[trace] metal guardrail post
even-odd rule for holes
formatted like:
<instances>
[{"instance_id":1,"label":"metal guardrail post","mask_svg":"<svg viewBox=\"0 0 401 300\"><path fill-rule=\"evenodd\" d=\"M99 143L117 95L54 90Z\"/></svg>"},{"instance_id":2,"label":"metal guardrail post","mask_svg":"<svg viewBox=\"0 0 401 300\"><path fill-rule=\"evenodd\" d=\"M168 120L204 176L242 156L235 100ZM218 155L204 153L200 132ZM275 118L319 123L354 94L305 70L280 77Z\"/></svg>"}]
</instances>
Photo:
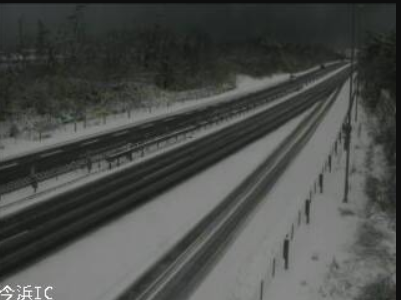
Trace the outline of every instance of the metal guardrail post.
<instances>
[{"instance_id":1,"label":"metal guardrail post","mask_svg":"<svg viewBox=\"0 0 401 300\"><path fill-rule=\"evenodd\" d=\"M285 270L288 270L289 268L289 261L290 243L290 239L288 235L287 235L284 241L283 248L284 267Z\"/></svg>"},{"instance_id":2,"label":"metal guardrail post","mask_svg":"<svg viewBox=\"0 0 401 300\"><path fill-rule=\"evenodd\" d=\"M310 223L310 213L311 203L311 199L306 199L305 204L305 208L306 224L309 225Z\"/></svg>"},{"instance_id":3,"label":"metal guardrail post","mask_svg":"<svg viewBox=\"0 0 401 300\"><path fill-rule=\"evenodd\" d=\"M274 278L276 274L276 258L273 258L272 269L272 277Z\"/></svg>"},{"instance_id":4,"label":"metal guardrail post","mask_svg":"<svg viewBox=\"0 0 401 300\"><path fill-rule=\"evenodd\" d=\"M319 174L319 179L320 193L323 193L324 187L324 174L322 173Z\"/></svg>"},{"instance_id":5,"label":"metal guardrail post","mask_svg":"<svg viewBox=\"0 0 401 300\"><path fill-rule=\"evenodd\" d=\"M335 154L337 157L338 153L338 140L336 140L335 143L334 147L335 151Z\"/></svg>"},{"instance_id":6,"label":"metal guardrail post","mask_svg":"<svg viewBox=\"0 0 401 300\"><path fill-rule=\"evenodd\" d=\"M328 158L328 163L329 171L331 174L332 170L332 155L330 154Z\"/></svg>"}]
</instances>

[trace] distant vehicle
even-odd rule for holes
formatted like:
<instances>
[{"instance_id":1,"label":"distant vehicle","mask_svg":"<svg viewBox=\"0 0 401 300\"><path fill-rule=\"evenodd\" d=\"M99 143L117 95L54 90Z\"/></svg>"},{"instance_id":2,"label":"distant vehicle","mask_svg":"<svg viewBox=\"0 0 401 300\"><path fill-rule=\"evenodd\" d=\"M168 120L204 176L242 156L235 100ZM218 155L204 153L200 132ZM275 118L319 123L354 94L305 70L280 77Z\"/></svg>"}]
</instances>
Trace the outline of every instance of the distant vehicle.
<instances>
[{"instance_id":1,"label":"distant vehicle","mask_svg":"<svg viewBox=\"0 0 401 300\"><path fill-rule=\"evenodd\" d=\"M325 64L321 64L320 69L325 69L326 67L326 65Z\"/></svg>"},{"instance_id":2,"label":"distant vehicle","mask_svg":"<svg viewBox=\"0 0 401 300\"><path fill-rule=\"evenodd\" d=\"M290 74L290 81L292 81L296 79L296 75L292 74Z\"/></svg>"}]
</instances>

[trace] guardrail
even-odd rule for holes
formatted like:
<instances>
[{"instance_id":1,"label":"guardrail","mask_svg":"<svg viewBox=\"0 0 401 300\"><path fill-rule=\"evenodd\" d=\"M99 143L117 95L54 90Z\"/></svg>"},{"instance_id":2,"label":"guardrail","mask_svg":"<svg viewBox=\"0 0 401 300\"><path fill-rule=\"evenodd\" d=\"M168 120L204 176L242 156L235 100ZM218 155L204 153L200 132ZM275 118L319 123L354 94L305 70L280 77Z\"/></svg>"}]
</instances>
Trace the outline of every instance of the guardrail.
<instances>
[{"instance_id":1,"label":"guardrail","mask_svg":"<svg viewBox=\"0 0 401 300\"><path fill-rule=\"evenodd\" d=\"M228 246L243 223L250 215L261 200L261 195L265 195L297 153L309 139L332 104L337 96L337 93L320 112L321 105L310 114L302 122L275 150L271 156L254 172L212 211L190 230L180 241L138 278L131 283L127 282L125 287L110 292L104 299L123 300L154 300L181 299L189 294L192 287L196 285L206 273L208 269ZM318 115L314 116L318 111Z\"/></svg>"},{"instance_id":2,"label":"guardrail","mask_svg":"<svg viewBox=\"0 0 401 300\"><path fill-rule=\"evenodd\" d=\"M329 176L332 172L332 165L335 158L340 157L343 150L342 145L344 144L343 133L344 124L348 121L346 115L335 140L325 160L320 172L317 174L316 178L309 189L309 193L302 198L298 207L295 211L292 221L289 222L281 228L275 229L281 232L281 239L276 241L270 252L264 259L267 263L263 273L259 274L259 281L253 283L253 296L249 295L242 295L246 298L253 300L266 300L265 295L269 285L273 284L276 277L286 271L292 264L291 260L296 250L297 240L296 241L297 234L303 226L313 226L313 216L311 206L316 205L313 201L317 194L323 194L325 177Z\"/></svg>"},{"instance_id":3,"label":"guardrail","mask_svg":"<svg viewBox=\"0 0 401 300\"><path fill-rule=\"evenodd\" d=\"M133 154L140 153L141 158L145 155L144 153L147 148L153 145L156 145L158 149L160 145L163 142L169 141L170 139L175 138L176 142L180 135L186 137L187 134L194 131L194 130L198 129L198 126L191 126L191 127L162 136L156 138L148 141L142 144L131 147L131 145L128 145L127 149L122 150L112 154L106 156L105 158L109 165L109 169L112 169L112 165L116 160L119 167L120 163L120 158L128 158L129 162L133 160Z\"/></svg>"},{"instance_id":4,"label":"guardrail","mask_svg":"<svg viewBox=\"0 0 401 300\"><path fill-rule=\"evenodd\" d=\"M273 101L285 95L299 90L302 86L310 83L318 79L322 75L319 73L308 74L301 85L298 84L290 86L285 89L278 89L264 98L257 98L249 102L239 103L238 108L234 106L233 110L226 112L225 111L210 115L209 117L205 116L205 122L211 124L218 123L228 118L227 115L231 115L232 111L237 112L237 114L248 111L266 103ZM74 160L65 166L60 167L48 170L44 172L38 172L35 181L30 177L16 180L8 183L0 187L0 196L11 192L28 186L35 182L36 184L53 177L59 176L63 174L85 166L87 163L87 158L83 157ZM111 154L107 154L114 151L108 150L101 155L97 154L97 159L90 159L94 162L98 162ZM111 158L108 161L110 168L115 159ZM256 98L257 94L252 96ZM126 144L130 144L128 140ZM202 124L203 127L206 124Z\"/></svg>"},{"instance_id":5,"label":"guardrail","mask_svg":"<svg viewBox=\"0 0 401 300\"><path fill-rule=\"evenodd\" d=\"M69 191L45 202L38 203L24 210L0 220L0 236L3 241L0 248L0 263L2 272L7 272L19 265L28 263L33 257L44 254L46 250L62 243L120 214L147 201L152 197L176 184L243 147L255 139L264 135L305 110L318 101L329 92L329 87L336 84L339 77L314 88L314 92L308 91L274 107L217 132L199 139L185 146L171 150L150 160L126 169L74 190Z\"/></svg>"}]
</instances>

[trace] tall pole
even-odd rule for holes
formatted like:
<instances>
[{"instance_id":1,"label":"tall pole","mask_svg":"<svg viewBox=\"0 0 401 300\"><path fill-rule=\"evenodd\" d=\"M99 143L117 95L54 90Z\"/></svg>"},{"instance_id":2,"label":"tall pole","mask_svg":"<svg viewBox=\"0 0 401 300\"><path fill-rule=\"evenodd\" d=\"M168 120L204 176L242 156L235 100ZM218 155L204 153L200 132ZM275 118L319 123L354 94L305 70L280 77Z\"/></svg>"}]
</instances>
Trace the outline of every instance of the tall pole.
<instances>
[{"instance_id":1,"label":"tall pole","mask_svg":"<svg viewBox=\"0 0 401 300\"><path fill-rule=\"evenodd\" d=\"M5 23L3 18L3 9L2 5L4 4L0 4L0 51L4 51L4 55L5 53L5 41L4 39L5 33L3 33L4 29L4 23Z\"/></svg>"},{"instance_id":2,"label":"tall pole","mask_svg":"<svg viewBox=\"0 0 401 300\"><path fill-rule=\"evenodd\" d=\"M362 25L362 19L361 21L362 16L359 12L360 9L362 9L362 6L358 6L356 12L357 32L357 47L358 51L357 60L358 71L357 82L356 90L355 105L355 122L357 122L358 118L358 106L359 102L360 82L360 60L361 46L362 42L361 39L363 38Z\"/></svg>"},{"instance_id":3,"label":"tall pole","mask_svg":"<svg viewBox=\"0 0 401 300\"><path fill-rule=\"evenodd\" d=\"M347 115L346 122L344 130L345 130L345 139L346 157L345 180L344 196L343 201L344 203L348 203L349 185L349 175L350 153L351 131L352 130L351 123L351 118L353 89L354 62L355 46L355 4L351 4L351 46L352 47L351 52L350 82L349 105Z\"/></svg>"}]
</instances>

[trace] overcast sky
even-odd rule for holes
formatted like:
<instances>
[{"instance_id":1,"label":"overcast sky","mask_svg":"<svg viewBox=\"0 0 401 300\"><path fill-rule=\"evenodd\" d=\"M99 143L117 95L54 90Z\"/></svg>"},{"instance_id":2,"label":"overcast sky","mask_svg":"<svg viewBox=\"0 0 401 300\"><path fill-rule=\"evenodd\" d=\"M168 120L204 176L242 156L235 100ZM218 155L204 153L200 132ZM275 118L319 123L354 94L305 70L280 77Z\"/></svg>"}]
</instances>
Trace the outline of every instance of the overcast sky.
<instances>
[{"instance_id":1,"label":"overcast sky","mask_svg":"<svg viewBox=\"0 0 401 300\"><path fill-rule=\"evenodd\" d=\"M323 43L335 46L346 46L349 41L350 23L350 5L343 4L180 4L88 4L85 13L85 19L90 33L99 34L115 28L131 25L161 23L179 30L199 29L209 33L215 38L228 40L245 38L264 34L268 34L281 41L307 42L314 42ZM74 10L75 4L0 4L0 46L9 45L16 42L18 34L18 19L22 17L27 31L33 36L36 32L36 23L39 18L50 28L56 28ZM359 9L366 29L377 31L384 31L396 28L396 4L369 4Z\"/></svg>"}]
</instances>

